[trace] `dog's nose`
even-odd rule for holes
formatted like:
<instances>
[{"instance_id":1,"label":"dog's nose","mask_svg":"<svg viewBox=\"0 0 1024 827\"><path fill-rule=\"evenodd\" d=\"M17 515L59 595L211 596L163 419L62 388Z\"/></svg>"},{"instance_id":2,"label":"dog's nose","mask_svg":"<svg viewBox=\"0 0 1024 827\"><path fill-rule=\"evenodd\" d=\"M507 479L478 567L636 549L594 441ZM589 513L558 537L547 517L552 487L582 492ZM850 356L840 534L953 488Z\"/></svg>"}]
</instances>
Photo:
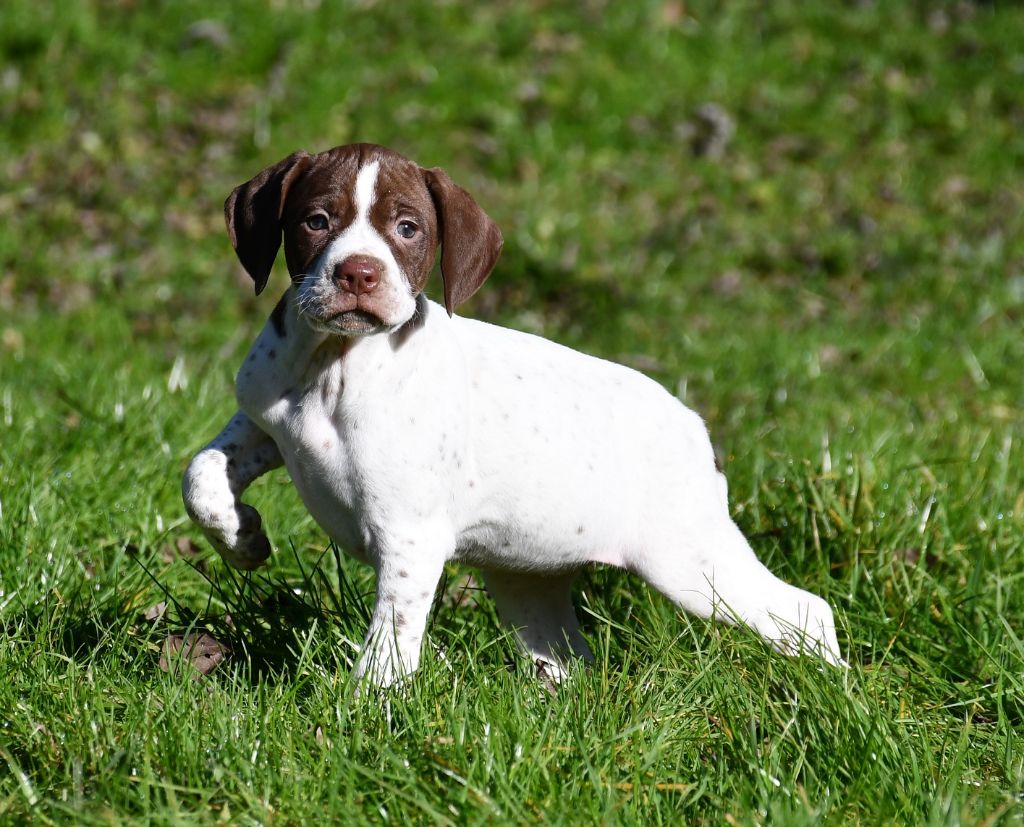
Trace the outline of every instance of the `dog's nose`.
<instances>
[{"instance_id":1,"label":"dog's nose","mask_svg":"<svg viewBox=\"0 0 1024 827\"><path fill-rule=\"evenodd\" d=\"M363 255L355 255L347 258L343 261L335 265L332 276L333 283L343 292L350 293L357 296L374 291L381 279L383 266L380 261L372 257Z\"/></svg>"}]
</instances>

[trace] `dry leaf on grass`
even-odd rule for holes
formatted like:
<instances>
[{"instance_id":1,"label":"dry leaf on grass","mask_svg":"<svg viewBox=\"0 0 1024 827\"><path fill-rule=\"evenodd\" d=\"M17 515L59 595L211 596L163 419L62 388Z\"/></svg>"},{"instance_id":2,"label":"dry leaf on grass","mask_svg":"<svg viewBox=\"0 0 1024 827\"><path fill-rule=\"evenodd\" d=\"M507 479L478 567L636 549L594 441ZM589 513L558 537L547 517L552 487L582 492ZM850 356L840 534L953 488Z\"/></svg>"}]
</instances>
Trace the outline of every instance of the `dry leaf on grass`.
<instances>
[{"instance_id":1,"label":"dry leaf on grass","mask_svg":"<svg viewBox=\"0 0 1024 827\"><path fill-rule=\"evenodd\" d=\"M165 639L159 665L161 671L172 672L177 668L178 664L187 663L195 670L194 677L210 674L230 651L228 646L220 642L206 632L193 632L186 636L171 634Z\"/></svg>"},{"instance_id":2,"label":"dry leaf on grass","mask_svg":"<svg viewBox=\"0 0 1024 827\"><path fill-rule=\"evenodd\" d=\"M144 618L148 621L157 621L163 618L167 611L168 605L166 601L162 601L148 608L144 613Z\"/></svg>"},{"instance_id":3,"label":"dry leaf on grass","mask_svg":"<svg viewBox=\"0 0 1024 827\"><path fill-rule=\"evenodd\" d=\"M178 558L193 559L199 556L202 550L191 538L182 536L175 539L174 544L166 543L161 549L161 557L163 561L169 563Z\"/></svg>"}]
</instances>

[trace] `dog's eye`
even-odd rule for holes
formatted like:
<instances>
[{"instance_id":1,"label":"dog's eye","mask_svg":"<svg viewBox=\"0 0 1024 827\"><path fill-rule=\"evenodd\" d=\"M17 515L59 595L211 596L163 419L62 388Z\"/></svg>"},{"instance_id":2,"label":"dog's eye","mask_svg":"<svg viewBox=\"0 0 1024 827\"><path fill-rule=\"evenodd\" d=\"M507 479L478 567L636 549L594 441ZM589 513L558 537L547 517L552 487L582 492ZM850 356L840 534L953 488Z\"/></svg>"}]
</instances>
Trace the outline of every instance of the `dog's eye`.
<instances>
[{"instance_id":1,"label":"dog's eye","mask_svg":"<svg viewBox=\"0 0 1024 827\"><path fill-rule=\"evenodd\" d=\"M402 238L410 239L415 236L418 230L417 226L409 220L403 220L397 224L396 231Z\"/></svg>"},{"instance_id":2,"label":"dog's eye","mask_svg":"<svg viewBox=\"0 0 1024 827\"><path fill-rule=\"evenodd\" d=\"M306 222L307 226L312 230L317 231L322 231L327 229L329 225L329 221L327 216L321 213L317 213L307 217Z\"/></svg>"}]
</instances>

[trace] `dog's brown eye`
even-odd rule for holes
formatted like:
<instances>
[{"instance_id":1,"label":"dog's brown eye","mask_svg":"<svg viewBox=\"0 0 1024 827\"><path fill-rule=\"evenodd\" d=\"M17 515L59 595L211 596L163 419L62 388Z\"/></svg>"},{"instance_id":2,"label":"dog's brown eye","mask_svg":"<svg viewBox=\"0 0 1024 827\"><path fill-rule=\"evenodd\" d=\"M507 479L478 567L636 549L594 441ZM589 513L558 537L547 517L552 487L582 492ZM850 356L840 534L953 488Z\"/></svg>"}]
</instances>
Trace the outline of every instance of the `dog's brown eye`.
<instances>
[{"instance_id":1,"label":"dog's brown eye","mask_svg":"<svg viewBox=\"0 0 1024 827\"><path fill-rule=\"evenodd\" d=\"M315 214L310 216L306 220L306 224L311 230L318 231L327 230L329 223L327 216L323 214Z\"/></svg>"},{"instance_id":2,"label":"dog's brown eye","mask_svg":"<svg viewBox=\"0 0 1024 827\"><path fill-rule=\"evenodd\" d=\"M415 236L418 230L415 224L409 221L403 220L397 224L396 231L402 238L410 239Z\"/></svg>"}]
</instances>

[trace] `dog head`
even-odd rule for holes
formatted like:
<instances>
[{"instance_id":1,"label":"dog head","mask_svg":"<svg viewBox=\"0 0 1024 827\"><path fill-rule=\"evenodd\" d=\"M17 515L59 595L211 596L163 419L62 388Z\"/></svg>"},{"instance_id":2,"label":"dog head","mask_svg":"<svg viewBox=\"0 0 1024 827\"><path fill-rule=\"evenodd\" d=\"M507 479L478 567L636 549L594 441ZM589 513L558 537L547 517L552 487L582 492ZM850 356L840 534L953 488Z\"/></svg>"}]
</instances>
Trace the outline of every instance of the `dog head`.
<instances>
[{"instance_id":1,"label":"dog head","mask_svg":"<svg viewBox=\"0 0 1024 827\"><path fill-rule=\"evenodd\" d=\"M316 155L297 151L234 190L224 204L228 233L241 263L254 280L257 294L265 287L283 238L287 266L296 289L299 310L315 328L339 335L358 335L397 329L415 315L416 297L424 288L440 245L445 304L449 314L477 291L492 270L502 247L501 232L468 193L453 183L442 169L425 169L386 148L365 143L338 147Z\"/></svg>"}]
</instances>

